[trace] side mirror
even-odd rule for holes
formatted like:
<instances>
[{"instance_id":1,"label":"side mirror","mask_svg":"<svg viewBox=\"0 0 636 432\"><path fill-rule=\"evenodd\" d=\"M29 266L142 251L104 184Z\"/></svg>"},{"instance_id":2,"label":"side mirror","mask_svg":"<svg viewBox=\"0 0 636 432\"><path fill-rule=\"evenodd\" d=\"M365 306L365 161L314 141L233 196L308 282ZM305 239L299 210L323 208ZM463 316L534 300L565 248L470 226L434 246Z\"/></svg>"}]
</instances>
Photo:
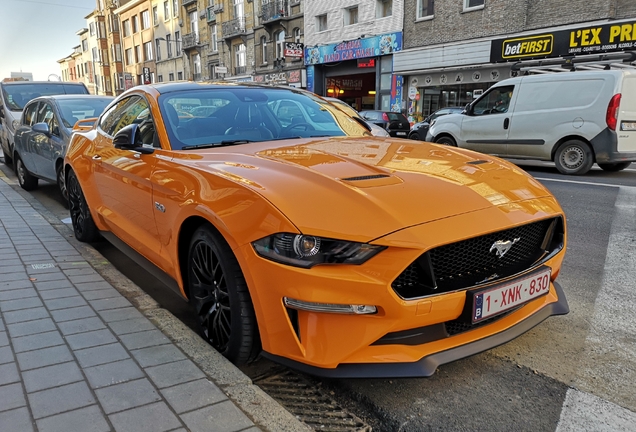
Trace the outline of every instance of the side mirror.
<instances>
[{"instance_id":1,"label":"side mirror","mask_svg":"<svg viewBox=\"0 0 636 432\"><path fill-rule=\"evenodd\" d=\"M33 124L32 131L34 132L41 133L45 135L50 137L51 136L51 132L49 128L48 124L44 123L45 122L41 122L34 125Z\"/></svg>"},{"instance_id":2,"label":"side mirror","mask_svg":"<svg viewBox=\"0 0 636 432\"><path fill-rule=\"evenodd\" d=\"M471 113L471 103L467 103L464 108L463 113L470 115Z\"/></svg>"},{"instance_id":3,"label":"side mirror","mask_svg":"<svg viewBox=\"0 0 636 432\"><path fill-rule=\"evenodd\" d=\"M131 124L124 127L116 133L113 140L113 144L115 148L135 151L144 154L150 154L154 152L154 148L143 146L139 130L139 125L135 124Z\"/></svg>"}]
</instances>

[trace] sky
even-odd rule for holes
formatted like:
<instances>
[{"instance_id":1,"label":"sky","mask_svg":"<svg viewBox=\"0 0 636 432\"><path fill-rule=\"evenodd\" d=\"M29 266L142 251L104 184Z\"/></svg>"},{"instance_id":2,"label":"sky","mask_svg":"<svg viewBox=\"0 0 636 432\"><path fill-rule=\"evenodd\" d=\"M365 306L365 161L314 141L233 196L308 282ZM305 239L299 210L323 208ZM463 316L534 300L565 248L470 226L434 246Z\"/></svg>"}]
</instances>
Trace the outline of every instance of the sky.
<instances>
[{"instance_id":1,"label":"sky","mask_svg":"<svg viewBox=\"0 0 636 432\"><path fill-rule=\"evenodd\" d=\"M96 0L0 0L0 80L10 77L10 72L32 72L34 80L47 80L51 74L61 76L61 70L57 61L71 54L80 41L77 31L87 26L85 17L95 9Z\"/></svg>"}]
</instances>

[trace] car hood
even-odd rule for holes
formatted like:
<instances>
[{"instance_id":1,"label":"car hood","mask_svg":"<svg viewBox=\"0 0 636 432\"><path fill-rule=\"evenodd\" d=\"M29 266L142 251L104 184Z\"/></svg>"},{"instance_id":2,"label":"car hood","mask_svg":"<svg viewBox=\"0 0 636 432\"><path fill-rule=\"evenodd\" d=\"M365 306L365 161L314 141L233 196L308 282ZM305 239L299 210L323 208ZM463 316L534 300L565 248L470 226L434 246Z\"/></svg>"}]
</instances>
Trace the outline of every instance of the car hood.
<instances>
[{"instance_id":1,"label":"car hood","mask_svg":"<svg viewBox=\"0 0 636 432\"><path fill-rule=\"evenodd\" d=\"M250 144L216 149L181 152L175 158L249 187L271 202L303 233L359 241L369 241L407 227L491 207L551 195L541 184L512 164L496 158L467 150L414 141L370 138L344 138L291 140Z\"/></svg>"}]
</instances>

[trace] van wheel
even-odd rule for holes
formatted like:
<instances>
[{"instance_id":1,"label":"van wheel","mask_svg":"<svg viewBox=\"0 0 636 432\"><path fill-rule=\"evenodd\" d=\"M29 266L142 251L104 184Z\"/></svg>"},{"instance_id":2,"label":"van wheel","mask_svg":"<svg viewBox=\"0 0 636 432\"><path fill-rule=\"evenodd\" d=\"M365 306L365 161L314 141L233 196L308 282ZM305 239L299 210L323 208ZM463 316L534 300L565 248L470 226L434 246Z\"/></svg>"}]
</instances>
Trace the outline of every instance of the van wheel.
<instances>
[{"instance_id":1,"label":"van wheel","mask_svg":"<svg viewBox=\"0 0 636 432\"><path fill-rule=\"evenodd\" d=\"M605 171L612 172L617 172L625 169L630 166L631 162L622 162L620 163L601 163L597 164Z\"/></svg>"},{"instance_id":2,"label":"van wheel","mask_svg":"<svg viewBox=\"0 0 636 432\"><path fill-rule=\"evenodd\" d=\"M31 191L37 188L38 184L38 179L31 174L24 165L24 164L20 157L16 155L16 173L18 180L19 184L23 189L27 191Z\"/></svg>"},{"instance_id":3,"label":"van wheel","mask_svg":"<svg viewBox=\"0 0 636 432\"><path fill-rule=\"evenodd\" d=\"M435 140L435 144L436 143L443 145L454 146L456 147L457 145L455 141L452 137L448 136L441 136Z\"/></svg>"},{"instance_id":4,"label":"van wheel","mask_svg":"<svg viewBox=\"0 0 636 432\"><path fill-rule=\"evenodd\" d=\"M593 154L589 146L585 143L579 140L568 140L560 145L556 152L554 161L558 170L562 173L568 175L582 175L588 172L591 168L594 162Z\"/></svg>"}]
</instances>

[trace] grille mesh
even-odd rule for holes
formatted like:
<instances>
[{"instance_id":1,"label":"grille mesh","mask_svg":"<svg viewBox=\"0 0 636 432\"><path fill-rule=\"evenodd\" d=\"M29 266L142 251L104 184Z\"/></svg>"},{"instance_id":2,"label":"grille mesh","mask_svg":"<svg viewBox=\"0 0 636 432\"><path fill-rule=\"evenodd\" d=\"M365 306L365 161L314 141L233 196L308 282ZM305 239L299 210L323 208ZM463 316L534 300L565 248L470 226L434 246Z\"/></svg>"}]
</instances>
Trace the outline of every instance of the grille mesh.
<instances>
[{"instance_id":1,"label":"grille mesh","mask_svg":"<svg viewBox=\"0 0 636 432\"><path fill-rule=\"evenodd\" d=\"M547 251L542 248L550 227L556 219L549 219L477 237L435 248L424 254L408 267L392 284L395 291L401 296L406 299L471 287L486 281L492 281L512 275L532 267ZM495 250L491 250L494 243L500 241L516 241L503 257L498 257ZM556 225L561 228L554 234L563 234L562 224ZM548 245L548 249L559 247L559 244Z\"/></svg>"}]
</instances>

